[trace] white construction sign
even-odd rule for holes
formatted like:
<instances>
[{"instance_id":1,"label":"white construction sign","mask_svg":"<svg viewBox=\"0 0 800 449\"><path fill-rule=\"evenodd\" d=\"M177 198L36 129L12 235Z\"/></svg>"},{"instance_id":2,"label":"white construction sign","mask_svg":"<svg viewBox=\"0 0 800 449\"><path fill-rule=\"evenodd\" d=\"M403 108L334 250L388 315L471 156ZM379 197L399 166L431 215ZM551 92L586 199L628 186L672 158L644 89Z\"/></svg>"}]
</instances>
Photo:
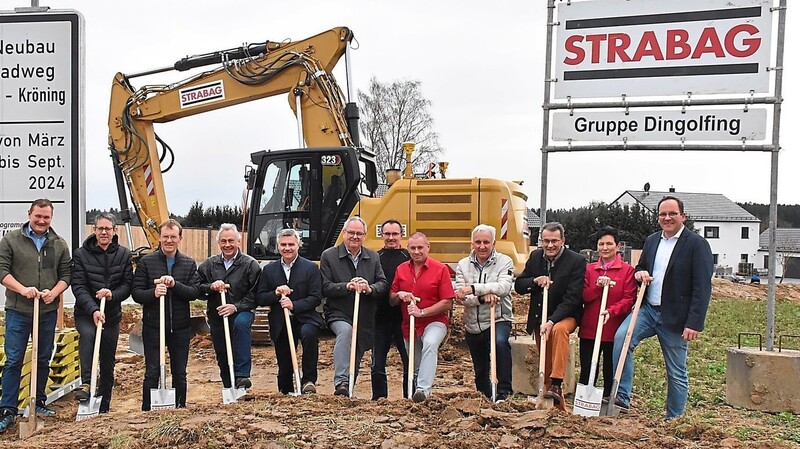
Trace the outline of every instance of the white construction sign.
<instances>
[{"instance_id":1,"label":"white construction sign","mask_svg":"<svg viewBox=\"0 0 800 449\"><path fill-rule=\"evenodd\" d=\"M83 18L75 11L48 11L39 13L0 12L0 236L18 229L27 221L27 212L31 202L39 198L49 198L54 204L53 229L68 242L73 249L79 245L85 221L84 213L85 207L83 172L83 103L82 92L83 62Z\"/></svg>"},{"instance_id":2,"label":"white construction sign","mask_svg":"<svg viewBox=\"0 0 800 449\"><path fill-rule=\"evenodd\" d=\"M602 98L607 97L662 96L696 94L743 94L768 92L772 25L771 0L677 0L663 1L641 0L596 0L558 3L554 67L554 99Z\"/></svg>"},{"instance_id":3,"label":"white construction sign","mask_svg":"<svg viewBox=\"0 0 800 449\"><path fill-rule=\"evenodd\" d=\"M688 141L723 141L762 140L766 139L767 110L763 108L751 108L746 111L742 108L732 109L696 109L689 108L685 111L677 110L631 110L627 114L623 111L592 111L558 112L553 114L552 140L561 141L610 141L665 142Z\"/></svg>"}]
</instances>

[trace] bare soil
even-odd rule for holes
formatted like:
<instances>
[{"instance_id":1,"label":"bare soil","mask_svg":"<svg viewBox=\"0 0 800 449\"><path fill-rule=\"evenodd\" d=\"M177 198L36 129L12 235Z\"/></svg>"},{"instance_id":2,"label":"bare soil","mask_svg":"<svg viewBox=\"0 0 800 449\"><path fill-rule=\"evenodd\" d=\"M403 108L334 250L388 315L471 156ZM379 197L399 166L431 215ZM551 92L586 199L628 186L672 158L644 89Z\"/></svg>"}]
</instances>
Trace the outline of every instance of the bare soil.
<instances>
[{"instance_id":1,"label":"bare soil","mask_svg":"<svg viewBox=\"0 0 800 449\"><path fill-rule=\"evenodd\" d=\"M245 401L223 407L221 401L221 384L209 336L197 336L193 339L189 365L188 409L144 413L140 411L143 357L128 352L127 334L121 335L111 413L83 422L75 423L76 403L71 393L53 404L58 413L55 418L44 419L44 428L26 441L19 441L17 425L0 437L0 446L7 448L151 448L155 447L204 448L516 448L538 447L561 448L590 447L617 448L743 448L750 447L773 448L798 447L792 443L762 439L737 438L725 431L730 422L745 422L754 427L759 426L759 418L725 406L712 419L697 419L704 411L692 410L687 417L666 423L633 410L620 418L583 418L564 412L535 410L534 402L523 396L494 405L474 391L472 363L463 338L460 311L455 311L453 333L442 348L433 397L420 405L401 398L402 372L399 356L393 351L389 359L390 398L370 402L369 356L365 357L354 399L333 396L332 336L323 337L320 350L318 394L298 397L278 395L275 376L277 371L273 346L253 346L253 387ZM758 300L766 297L766 286L753 286L714 280L714 298L740 298ZM800 285L781 285L778 290L778 298L800 300ZM138 320L138 309L127 307L121 330L125 332ZM527 306L524 296L515 299L520 322Z\"/></svg>"}]
</instances>

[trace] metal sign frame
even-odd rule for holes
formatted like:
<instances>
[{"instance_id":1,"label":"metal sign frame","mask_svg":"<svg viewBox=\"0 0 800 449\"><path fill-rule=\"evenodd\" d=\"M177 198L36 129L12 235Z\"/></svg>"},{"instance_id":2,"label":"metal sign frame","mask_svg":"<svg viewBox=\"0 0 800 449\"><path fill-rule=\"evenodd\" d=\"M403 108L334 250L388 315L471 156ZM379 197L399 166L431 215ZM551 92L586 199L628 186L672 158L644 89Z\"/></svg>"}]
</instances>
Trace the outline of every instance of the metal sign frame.
<instances>
[{"instance_id":1,"label":"metal sign frame","mask_svg":"<svg viewBox=\"0 0 800 449\"><path fill-rule=\"evenodd\" d=\"M554 100L552 85L560 81L554 74L554 29L561 24L555 21L556 0L547 0L547 28L543 115L540 205L541 222L546 224L549 154L556 152L589 151L657 150L696 151L758 151L769 152L771 156L769 224L769 244L767 320L767 336L766 349L772 352L774 342L776 247L778 168L780 145L779 141L782 94L783 69L787 0L768 0L770 13L778 12L777 42L774 66L765 69L774 75L774 90L764 96L756 96L752 90L749 95L708 96L703 98L692 98L691 92L681 98L671 97L629 99L625 94L618 99L589 100L566 97L566 101ZM617 144L604 142L600 145L573 145L571 141L564 145L551 144L551 114L558 110L595 109L620 109L626 111L634 108L680 107L737 105L745 109L754 104L772 105L772 132L769 140L763 144L754 144L743 141L739 144L700 144L689 142L662 144L630 144L622 140ZM614 0L586 0L599 4ZM776 32L772 29L773 39Z\"/></svg>"}]
</instances>

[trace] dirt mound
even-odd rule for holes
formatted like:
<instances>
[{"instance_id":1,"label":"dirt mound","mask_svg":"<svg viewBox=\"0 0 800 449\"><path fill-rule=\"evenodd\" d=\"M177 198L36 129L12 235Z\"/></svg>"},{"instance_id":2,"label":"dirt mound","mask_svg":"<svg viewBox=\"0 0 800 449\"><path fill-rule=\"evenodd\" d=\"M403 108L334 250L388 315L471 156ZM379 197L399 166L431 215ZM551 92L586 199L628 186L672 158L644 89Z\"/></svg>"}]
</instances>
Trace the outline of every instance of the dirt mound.
<instances>
[{"instance_id":1,"label":"dirt mound","mask_svg":"<svg viewBox=\"0 0 800 449\"><path fill-rule=\"evenodd\" d=\"M26 442L5 441L5 447L83 448L87 447L142 448L161 447L192 448L196 447L257 448L297 447L302 448L460 448L586 447L629 448L719 447L725 436L711 426L686 423L666 424L635 416L613 420L609 418L587 419L564 413L535 410L533 401L517 399L494 405L474 392L437 393L422 405L403 400L373 401L319 395L294 398L273 394L255 393L249 400L228 406L213 405L197 406L182 410L146 413L113 413L96 418L89 423L75 423L67 419L47 422L45 428ZM727 447L740 447L734 438Z\"/></svg>"},{"instance_id":2,"label":"dirt mound","mask_svg":"<svg viewBox=\"0 0 800 449\"><path fill-rule=\"evenodd\" d=\"M714 278L712 281L712 299L725 299L766 300L768 293L768 287L766 283L762 284L737 283L729 280ZM776 284L776 300L783 300L800 301L800 284L790 284Z\"/></svg>"}]
</instances>

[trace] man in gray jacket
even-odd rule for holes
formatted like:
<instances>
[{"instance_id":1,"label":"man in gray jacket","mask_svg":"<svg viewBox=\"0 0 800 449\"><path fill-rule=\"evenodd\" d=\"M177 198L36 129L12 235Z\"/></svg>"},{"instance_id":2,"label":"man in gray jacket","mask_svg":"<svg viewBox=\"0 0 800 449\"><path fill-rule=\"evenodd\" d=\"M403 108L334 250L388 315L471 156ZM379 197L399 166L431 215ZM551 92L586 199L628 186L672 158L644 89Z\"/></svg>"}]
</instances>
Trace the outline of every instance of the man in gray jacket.
<instances>
[{"instance_id":1,"label":"man in gray jacket","mask_svg":"<svg viewBox=\"0 0 800 449\"><path fill-rule=\"evenodd\" d=\"M513 262L510 257L494 250L496 229L488 225L480 224L473 229L470 255L460 260L456 270L456 301L464 306L465 339L469 347L475 371L476 389L491 399L492 394L490 380L490 345L491 308L495 307L497 382L497 401L504 400L512 393L512 369L511 350L509 339L513 317L511 291L513 284Z\"/></svg>"},{"instance_id":2,"label":"man in gray jacket","mask_svg":"<svg viewBox=\"0 0 800 449\"><path fill-rule=\"evenodd\" d=\"M49 362L53 349L59 297L69 286L72 262L68 245L51 227L53 204L49 199L37 199L32 203L28 213L28 221L19 230L6 234L0 241L0 281L6 289L6 323L4 348L6 359L2 375L2 398L0 402L0 433L5 432L13 423L18 410L18 397L21 373L28 340L32 333L33 321L33 301L37 296L41 300L39 322L38 369L35 411L39 416L54 416L56 411L45 407L46 396L45 390L49 372Z\"/></svg>"},{"instance_id":3,"label":"man in gray jacket","mask_svg":"<svg viewBox=\"0 0 800 449\"><path fill-rule=\"evenodd\" d=\"M327 249L322 253L320 263L323 295L326 299L324 307L325 318L329 328L336 336L334 346L334 377L335 395L349 395L349 361L351 344L356 344L356 376L364 352L372 348L374 341L375 312L377 305L374 298L385 295L389 287L381 265L379 255L373 250L363 247L363 243L366 233L366 224L360 217L354 217L347 220L344 229L345 236L343 244ZM361 294L358 319L357 342L352 342L355 295L356 290Z\"/></svg>"}]
</instances>

